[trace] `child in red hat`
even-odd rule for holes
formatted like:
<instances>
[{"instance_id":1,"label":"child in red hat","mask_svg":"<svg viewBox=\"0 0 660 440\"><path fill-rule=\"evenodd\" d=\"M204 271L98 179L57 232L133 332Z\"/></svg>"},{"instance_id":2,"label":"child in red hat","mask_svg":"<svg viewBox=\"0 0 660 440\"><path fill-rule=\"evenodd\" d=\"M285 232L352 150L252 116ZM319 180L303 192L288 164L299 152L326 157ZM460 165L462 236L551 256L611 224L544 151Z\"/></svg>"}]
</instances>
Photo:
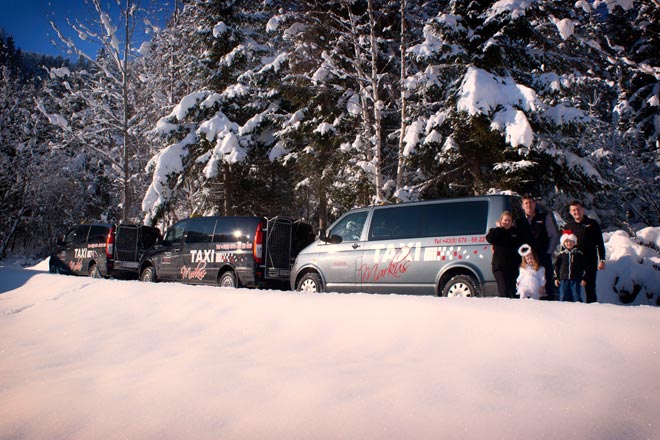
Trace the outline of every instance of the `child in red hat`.
<instances>
[{"instance_id":1,"label":"child in red hat","mask_svg":"<svg viewBox=\"0 0 660 440\"><path fill-rule=\"evenodd\" d=\"M584 255L577 247L577 237L570 231L564 231L560 239L562 249L555 262L554 269L555 285L559 287L560 301L579 302L583 302L582 297L582 286L586 286L585 275Z\"/></svg>"}]
</instances>

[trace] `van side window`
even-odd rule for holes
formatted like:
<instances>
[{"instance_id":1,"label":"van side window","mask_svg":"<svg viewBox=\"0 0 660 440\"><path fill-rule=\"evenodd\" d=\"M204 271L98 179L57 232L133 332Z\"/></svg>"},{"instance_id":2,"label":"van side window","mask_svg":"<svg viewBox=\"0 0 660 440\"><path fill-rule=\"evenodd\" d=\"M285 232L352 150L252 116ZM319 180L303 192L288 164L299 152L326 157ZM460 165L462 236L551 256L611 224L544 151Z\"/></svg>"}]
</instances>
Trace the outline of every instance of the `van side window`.
<instances>
[{"instance_id":1,"label":"van side window","mask_svg":"<svg viewBox=\"0 0 660 440\"><path fill-rule=\"evenodd\" d=\"M90 243L102 243L106 242L109 232L109 228L104 226L97 225L93 225L90 230L89 237L87 241Z\"/></svg>"},{"instance_id":2,"label":"van side window","mask_svg":"<svg viewBox=\"0 0 660 440\"><path fill-rule=\"evenodd\" d=\"M368 215L368 211L362 211L347 215L336 224L330 232L329 235L337 235L341 237L343 241L359 241Z\"/></svg>"},{"instance_id":3,"label":"van side window","mask_svg":"<svg viewBox=\"0 0 660 440\"><path fill-rule=\"evenodd\" d=\"M374 210L369 236L369 240L383 240L409 238L418 236L419 207L415 206L410 206L406 207L395 207L379 209Z\"/></svg>"},{"instance_id":4,"label":"van side window","mask_svg":"<svg viewBox=\"0 0 660 440\"><path fill-rule=\"evenodd\" d=\"M215 229L216 219L214 218L197 218L189 221L189 223L185 241L187 243L210 243Z\"/></svg>"},{"instance_id":5,"label":"van side window","mask_svg":"<svg viewBox=\"0 0 660 440\"><path fill-rule=\"evenodd\" d=\"M369 240L374 241L380 240L403 239L415 237L434 237L484 234L486 230L488 207L488 201L468 201L464 202L437 203L413 206L390 207L374 210L369 236Z\"/></svg>"},{"instance_id":6,"label":"van side window","mask_svg":"<svg viewBox=\"0 0 660 440\"><path fill-rule=\"evenodd\" d=\"M171 243L179 243L183 235L188 222L186 221L182 221L172 226L168 231L164 240Z\"/></svg>"},{"instance_id":7,"label":"van side window","mask_svg":"<svg viewBox=\"0 0 660 440\"><path fill-rule=\"evenodd\" d=\"M245 242L249 242L249 237L246 236L246 231L241 231L238 222L232 218L223 218L218 220L213 238L213 242L218 243L235 243L240 241Z\"/></svg>"},{"instance_id":8,"label":"van side window","mask_svg":"<svg viewBox=\"0 0 660 440\"><path fill-rule=\"evenodd\" d=\"M85 244L86 242L89 229L88 225L83 225L75 227L67 233L63 241L68 244Z\"/></svg>"},{"instance_id":9,"label":"van side window","mask_svg":"<svg viewBox=\"0 0 660 440\"><path fill-rule=\"evenodd\" d=\"M424 237L439 236L447 236L470 235L484 234L486 230L488 210L488 201L483 200L481 201L471 201L422 205L420 215L420 222L421 228L420 235Z\"/></svg>"}]
</instances>

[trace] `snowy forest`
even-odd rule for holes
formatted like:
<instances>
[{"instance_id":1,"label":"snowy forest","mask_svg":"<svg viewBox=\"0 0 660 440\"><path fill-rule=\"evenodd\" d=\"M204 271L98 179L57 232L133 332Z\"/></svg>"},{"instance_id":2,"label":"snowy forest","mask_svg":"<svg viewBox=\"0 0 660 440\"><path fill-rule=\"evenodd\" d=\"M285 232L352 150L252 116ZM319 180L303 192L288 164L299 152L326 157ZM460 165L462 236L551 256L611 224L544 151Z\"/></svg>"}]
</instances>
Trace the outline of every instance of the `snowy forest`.
<instances>
[{"instance_id":1,"label":"snowy forest","mask_svg":"<svg viewBox=\"0 0 660 440\"><path fill-rule=\"evenodd\" d=\"M57 235L71 224L92 220L141 222L165 227L177 219L200 215L290 215L324 228L340 214L355 206L503 192L532 193L565 218L567 201L580 198L608 230L660 225L660 2L656 0L479 0L475 1L419 0L177 0L168 21L157 27L152 11L135 0L121 0L121 13L112 15L100 0L86 0L97 18L89 22L70 21L70 29L54 28L71 57L55 58L21 52L9 34L0 30L0 257L20 251L46 257ZM93 57L76 48L79 40L98 41L100 49Z\"/></svg>"}]
</instances>

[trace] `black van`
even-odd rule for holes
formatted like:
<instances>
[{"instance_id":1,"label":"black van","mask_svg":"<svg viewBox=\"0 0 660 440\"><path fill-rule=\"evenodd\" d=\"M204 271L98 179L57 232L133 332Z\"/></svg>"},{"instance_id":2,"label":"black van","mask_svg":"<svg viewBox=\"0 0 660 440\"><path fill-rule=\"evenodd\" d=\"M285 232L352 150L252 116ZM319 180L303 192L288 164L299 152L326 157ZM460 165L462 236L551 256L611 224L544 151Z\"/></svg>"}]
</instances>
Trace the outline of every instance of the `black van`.
<instances>
[{"instance_id":1,"label":"black van","mask_svg":"<svg viewBox=\"0 0 660 440\"><path fill-rule=\"evenodd\" d=\"M176 281L194 284L206 284L227 287L288 287L290 268L298 253L314 239L312 227L305 223L284 217L268 219L261 217L225 217L215 216L185 219L171 226L163 240L145 253L140 264L140 279L144 281Z\"/></svg>"},{"instance_id":2,"label":"black van","mask_svg":"<svg viewBox=\"0 0 660 440\"><path fill-rule=\"evenodd\" d=\"M137 278L140 259L145 250L157 242L161 231L157 228L130 224L90 223L77 225L71 228L57 244L55 252L50 256L49 269L51 273L59 273L97 277Z\"/></svg>"}]
</instances>

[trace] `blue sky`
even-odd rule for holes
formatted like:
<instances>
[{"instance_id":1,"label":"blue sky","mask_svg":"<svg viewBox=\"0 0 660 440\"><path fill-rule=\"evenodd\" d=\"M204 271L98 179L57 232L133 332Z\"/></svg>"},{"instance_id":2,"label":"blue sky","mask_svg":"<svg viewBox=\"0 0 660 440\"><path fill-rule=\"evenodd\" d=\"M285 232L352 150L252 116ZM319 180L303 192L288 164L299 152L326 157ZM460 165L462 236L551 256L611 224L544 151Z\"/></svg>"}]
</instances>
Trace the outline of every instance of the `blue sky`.
<instances>
[{"instance_id":1,"label":"blue sky","mask_svg":"<svg viewBox=\"0 0 660 440\"><path fill-rule=\"evenodd\" d=\"M79 40L71 30L66 21L66 17L73 21L77 20L83 23L88 23L98 16L91 6L83 0L0 0L0 27L4 28L6 32L14 38L15 46L27 52L34 52L56 56L61 55L66 57L67 53L50 24L51 20L55 22L60 30L65 33L68 37L72 37L80 49L93 56L98 49L96 45ZM115 5L111 12L111 18L116 22L119 18L118 9L116 9L116 0L102 0L102 4ZM141 4L149 4L150 0L143 0ZM167 1L155 1L155 3L165 4ZM54 39L58 45L51 44Z\"/></svg>"},{"instance_id":2,"label":"blue sky","mask_svg":"<svg viewBox=\"0 0 660 440\"><path fill-rule=\"evenodd\" d=\"M83 19L90 8L81 0L0 0L0 27L4 28L7 33L13 36L16 47L22 49L23 51L66 56L66 54L61 45L56 48L50 41L58 39L50 24L51 20L55 21L60 28L66 28L66 17ZM95 52L93 45L80 46L82 50Z\"/></svg>"}]
</instances>

